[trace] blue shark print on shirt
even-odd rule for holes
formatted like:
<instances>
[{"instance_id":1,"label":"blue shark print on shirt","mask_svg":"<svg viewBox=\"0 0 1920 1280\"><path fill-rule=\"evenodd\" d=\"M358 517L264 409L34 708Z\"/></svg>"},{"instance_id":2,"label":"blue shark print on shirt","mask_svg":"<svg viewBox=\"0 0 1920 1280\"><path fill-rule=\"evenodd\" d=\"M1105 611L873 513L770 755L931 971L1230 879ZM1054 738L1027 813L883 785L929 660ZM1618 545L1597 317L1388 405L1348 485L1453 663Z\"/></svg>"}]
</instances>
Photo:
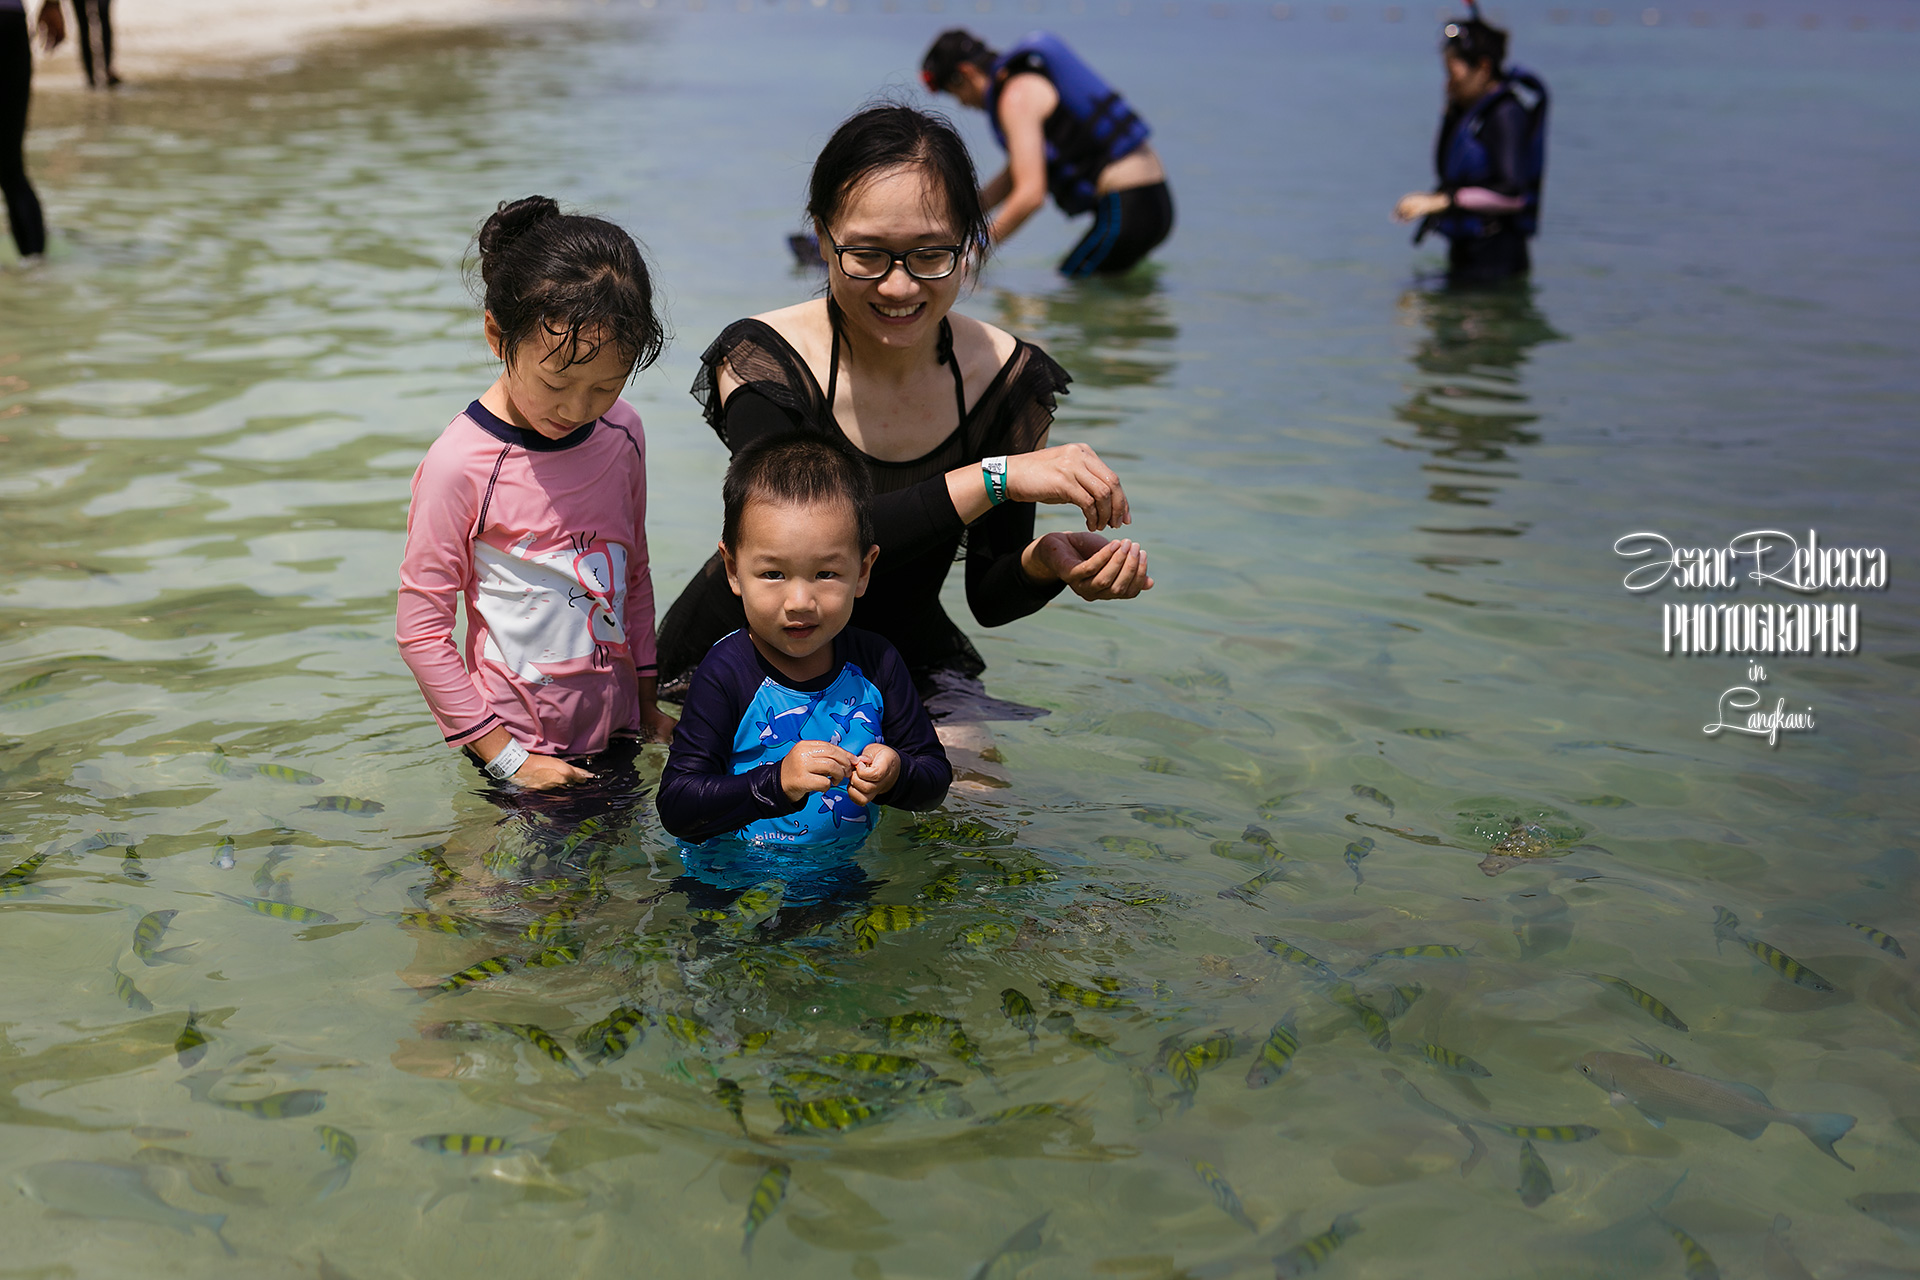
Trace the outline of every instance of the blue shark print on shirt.
<instances>
[{"instance_id":1,"label":"blue shark print on shirt","mask_svg":"<svg viewBox=\"0 0 1920 1280\"><path fill-rule=\"evenodd\" d=\"M801 705L779 712L761 723L758 741L761 746L776 747L791 744L805 739L804 728L813 710L811 706Z\"/></svg>"},{"instance_id":2,"label":"blue shark print on shirt","mask_svg":"<svg viewBox=\"0 0 1920 1280\"><path fill-rule=\"evenodd\" d=\"M882 741L882 695L857 665L848 661L824 691L806 694L771 679L762 679L734 737L730 766L736 776L785 757L796 741L813 740L833 742L857 757L867 745ZM796 813L754 821L739 833L744 839L765 843L813 844L864 837L874 825L874 809L854 802L843 784L811 797Z\"/></svg>"}]
</instances>

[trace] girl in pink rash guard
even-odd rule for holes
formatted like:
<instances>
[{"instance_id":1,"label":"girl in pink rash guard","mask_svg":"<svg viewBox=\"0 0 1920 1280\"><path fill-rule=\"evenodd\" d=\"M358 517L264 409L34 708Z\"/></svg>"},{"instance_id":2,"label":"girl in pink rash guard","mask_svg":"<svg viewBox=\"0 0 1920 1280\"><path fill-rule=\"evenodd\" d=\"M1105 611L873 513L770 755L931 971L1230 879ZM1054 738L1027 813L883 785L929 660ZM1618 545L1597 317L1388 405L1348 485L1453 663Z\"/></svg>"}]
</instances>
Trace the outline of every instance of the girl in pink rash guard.
<instances>
[{"instance_id":1,"label":"girl in pink rash guard","mask_svg":"<svg viewBox=\"0 0 1920 1280\"><path fill-rule=\"evenodd\" d=\"M599 754L616 737L665 740L676 722L656 707L654 606L644 525L646 496L644 435L638 414L618 397L633 374L657 358L665 342L644 257L628 233L602 219L561 214L554 201L538 196L504 204L482 225L478 242L487 342L504 367L499 379L447 426L415 472L397 615L396 639L449 745L467 749L495 778L538 790L594 776L565 758ZM464 644L454 641L455 607L464 600L468 624Z\"/></svg>"}]
</instances>

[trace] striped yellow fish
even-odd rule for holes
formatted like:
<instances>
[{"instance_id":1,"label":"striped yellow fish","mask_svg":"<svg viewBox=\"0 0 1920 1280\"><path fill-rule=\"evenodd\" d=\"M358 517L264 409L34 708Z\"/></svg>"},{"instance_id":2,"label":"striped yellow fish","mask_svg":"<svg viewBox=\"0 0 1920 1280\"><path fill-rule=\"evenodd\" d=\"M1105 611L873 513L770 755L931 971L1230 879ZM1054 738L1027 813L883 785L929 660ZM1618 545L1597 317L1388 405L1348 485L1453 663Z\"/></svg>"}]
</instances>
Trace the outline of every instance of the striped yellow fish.
<instances>
[{"instance_id":1,"label":"striped yellow fish","mask_svg":"<svg viewBox=\"0 0 1920 1280\"><path fill-rule=\"evenodd\" d=\"M308 810L372 815L384 812L385 806L377 801L342 795L321 796L316 802L303 807Z\"/></svg>"},{"instance_id":2,"label":"striped yellow fish","mask_svg":"<svg viewBox=\"0 0 1920 1280\"><path fill-rule=\"evenodd\" d=\"M1077 1114L1070 1108L1053 1102L1034 1102L1002 1109L977 1118L974 1123L978 1125L989 1126L1026 1120L1059 1118L1072 1119Z\"/></svg>"},{"instance_id":3,"label":"striped yellow fish","mask_svg":"<svg viewBox=\"0 0 1920 1280\"><path fill-rule=\"evenodd\" d=\"M1360 966L1347 975L1352 976L1383 961L1398 959L1460 959L1471 955L1469 950L1453 944L1417 944L1380 951L1373 954Z\"/></svg>"},{"instance_id":4,"label":"striped yellow fish","mask_svg":"<svg viewBox=\"0 0 1920 1280\"><path fill-rule=\"evenodd\" d=\"M234 762L220 745L214 745L208 764L209 769L218 776L234 778L244 778L252 775L253 771L252 767Z\"/></svg>"},{"instance_id":5,"label":"striped yellow fish","mask_svg":"<svg viewBox=\"0 0 1920 1280\"><path fill-rule=\"evenodd\" d=\"M1095 1010L1112 1010L1136 1007L1134 1001L1124 996L1095 990L1065 981L1042 980L1041 986L1056 1000Z\"/></svg>"},{"instance_id":6,"label":"striped yellow fish","mask_svg":"<svg viewBox=\"0 0 1920 1280\"><path fill-rule=\"evenodd\" d=\"M744 1090L737 1082L729 1078L721 1077L716 1082L712 1095L732 1114L739 1125L744 1136L751 1137L744 1115Z\"/></svg>"},{"instance_id":7,"label":"striped yellow fish","mask_svg":"<svg viewBox=\"0 0 1920 1280\"><path fill-rule=\"evenodd\" d=\"M884 933L910 929L925 921L930 916L926 907L895 904L875 904L851 920L848 927L854 939L854 951L859 952L870 950L877 944L878 937Z\"/></svg>"},{"instance_id":8,"label":"striped yellow fish","mask_svg":"<svg viewBox=\"0 0 1920 1280\"><path fill-rule=\"evenodd\" d=\"M302 1117L324 1110L326 1094L323 1090L299 1089L275 1093L259 1099L241 1100L228 1100L211 1097L208 1086L197 1087L194 1083L183 1081L199 1100L256 1119L272 1120Z\"/></svg>"},{"instance_id":9,"label":"striped yellow fish","mask_svg":"<svg viewBox=\"0 0 1920 1280\"><path fill-rule=\"evenodd\" d=\"M427 990L442 993L456 993L482 982L506 975L519 967L520 961L512 955L501 955L482 960L445 978Z\"/></svg>"},{"instance_id":10,"label":"striped yellow fish","mask_svg":"<svg viewBox=\"0 0 1920 1280\"><path fill-rule=\"evenodd\" d=\"M914 1058L884 1053L862 1052L838 1052L820 1055L814 1060L825 1066L854 1074L888 1078L898 1082L931 1078L937 1074L934 1068Z\"/></svg>"},{"instance_id":11,"label":"striped yellow fish","mask_svg":"<svg viewBox=\"0 0 1920 1280\"><path fill-rule=\"evenodd\" d=\"M1480 1078L1489 1078L1492 1073L1486 1068L1469 1057L1439 1045L1425 1042L1417 1042L1407 1047L1409 1052L1417 1052L1433 1065L1452 1074Z\"/></svg>"},{"instance_id":12,"label":"striped yellow fish","mask_svg":"<svg viewBox=\"0 0 1920 1280\"><path fill-rule=\"evenodd\" d=\"M1100 1060L1115 1063L1123 1061L1126 1056L1114 1048L1111 1041L1071 1025L1071 1015L1065 1015L1069 1020L1062 1033L1068 1042L1092 1054Z\"/></svg>"},{"instance_id":13,"label":"striped yellow fish","mask_svg":"<svg viewBox=\"0 0 1920 1280\"><path fill-rule=\"evenodd\" d=\"M1390 815L1394 812L1395 808L1394 802L1384 793L1370 786L1359 784L1353 784L1350 791L1357 797L1375 802L1387 809Z\"/></svg>"},{"instance_id":14,"label":"striped yellow fish","mask_svg":"<svg viewBox=\"0 0 1920 1280\"><path fill-rule=\"evenodd\" d=\"M557 967L578 963L581 957L581 946L576 942L564 942L548 946L525 959L525 965L533 967Z\"/></svg>"},{"instance_id":15,"label":"striped yellow fish","mask_svg":"<svg viewBox=\"0 0 1920 1280\"><path fill-rule=\"evenodd\" d=\"M267 763L254 766L255 772L263 776L276 780L299 785L317 785L325 780L319 776L278 763Z\"/></svg>"},{"instance_id":16,"label":"striped yellow fish","mask_svg":"<svg viewBox=\"0 0 1920 1280\"><path fill-rule=\"evenodd\" d=\"M824 1131L843 1132L884 1117L889 1109L884 1104L869 1102L852 1095L806 1101L778 1099L784 1123L778 1132Z\"/></svg>"},{"instance_id":17,"label":"striped yellow fish","mask_svg":"<svg viewBox=\"0 0 1920 1280\"><path fill-rule=\"evenodd\" d=\"M1242 883L1220 891L1217 896L1224 899L1230 898L1258 907L1262 906L1256 899L1261 889L1274 880L1282 878L1287 874L1284 867L1276 864L1258 873Z\"/></svg>"},{"instance_id":18,"label":"striped yellow fish","mask_svg":"<svg viewBox=\"0 0 1920 1280\"><path fill-rule=\"evenodd\" d=\"M572 923L579 915L578 906L563 906L532 921L521 930L520 935L524 940L537 944L553 944L570 938L573 934Z\"/></svg>"},{"instance_id":19,"label":"striped yellow fish","mask_svg":"<svg viewBox=\"0 0 1920 1280\"><path fill-rule=\"evenodd\" d=\"M1153 826L1169 829L1193 829L1203 822L1209 821L1212 816L1192 809L1176 806L1148 806L1138 806L1132 810L1132 816L1137 820Z\"/></svg>"},{"instance_id":20,"label":"striped yellow fish","mask_svg":"<svg viewBox=\"0 0 1920 1280\"><path fill-rule=\"evenodd\" d=\"M1331 966L1307 952L1279 938L1270 936L1257 936L1253 940L1264 949L1283 961L1304 967L1320 977L1330 980L1338 980L1339 975Z\"/></svg>"},{"instance_id":21,"label":"striped yellow fish","mask_svg":"<svg viewBox=\"0 0 1920 1280\"><path fill-rule=\"evenodd\" d=\"M1596 973L1589 975L1596 981L1621 992L1638 1007L1659 1021L1683 1033L1689 1030L1688 1026L1660 1000L1621 978L1609 975Z\"/></svg>"},{"instance_id":22,"label":"striped yellow fish","mask_svg":"<svg viewBox=\"0 0 1920 1280\"><path fill-rule=\"evenodd\" d=\"M1529 1140L1522 1140L1519 1160L1520 1184L1515 1190L1527 1208L1535 1208L1556 1193L1549 1170Z\"/></svg>"},{"instance_id":23,"label":"striped yellow fish","mask_svg":"<svg viewBox=\"0 0 1920 1280\"><path fill-rule=\"evenodd\" d=\"M1593 1126L1577 1124L1544 1126L1528 1125L1516 1125L1497 1122L1474 1120L1470 1122L1517 1139L1540 1142L1573 1143L1582 1142L1597 1136L1600 1131Z\"/></svg>"},{"instance_id":24,"label":"striped yellow fish","mask_svg":"<svg viewBox=\"0 0 1920 1280\"><path fill-rule=\"evenodd\" d=\"M878 1035L884 1044L943 1041L961 1025L954 1019L918 1010L882 1019L869 1019L861 1024L863 1028Z\"/></svg>"},{"instance_id":25,"label":"striped yellow fish","mask_svg":"<svg viewBox=\"0 0 1920 1280\"><path fill-rule=\"evenodd\" d=\"M993 882L1000 887L1021 887L1041 883L1048 883L1059 879L1059 873L1045 867L1028 867L1001 872Z\"/></svg>"},{"instance_id":26,"label":"striped yellow fish","mask_svg":"<svg viewBox=\"0 0 1920 1280\"><path fill-rule=\"evenodd\" d=\"M1274 1025L1268 1037L1255 1053L1255 1060L1246 1077L1248 1088L1260 1088L1284 1076L1300 1046L1293 1013L1289 1013Z\"/></svg>"},{"instance_id":27,"label":"striped yellow fish","mask_svg":"<svg viewBox=\"0 0 1920 1280\"><path fill-rule=\"evenodd\" d=\"M441 1133L421 1136L412 1140L413 1145L434 1153L467 1156L498 1156L515 1150L515 1144L509 1138L493 1135L462 1133Z\"/></svg>"},{"instance_id":28,"label":"striped yellow fish","mask_svg":"<svg viewBox=\"0 0 1920 1280\"><path fill-rule=\"evenodd\" d=\"M110 969L117 997L130 1008L144 1012L152 1011L154 1007L149 999L139 991L132 979L118 970L117 966Z\"/></svg>"},{"instance_id":29,"label":"striped yellow fish","mask_svg":"<svg viewBox=\"0 0 1920 1280\"><path fill-rule=\"evenodd\" d=\"M1463 738L1468 736L1462 732L1446 729L1426 727L1414 727L1398 730L1403 734L1427 740L1447 740Z\"/></svg>"},{"instance_id":30,"label":"striped yellow fish","mask_svg":"<svg viewBox=\"0 0 1920 1280\"><path fill-rule=\"evenodd\" d=\"M356 1140L349 1133L330 1125L323 1124L315 1126L315 1133L320 1137L323 1151L338 1162L350 1163L357 1159L358 1149Z\"/></svg>"},{"instance_id":31,"label":"striped yellow fish","mask_svg":"<svg viewBox=\"0 0 1920 1280\"><path fill-rule=\"evenodd\" d=\"M687 1014L662 1013L658 1018L658 1023L670 1034L691 1048L702 1049L713 1042L714 1032L708 1024L695 1015Z\"/></svg>"},{"instance_id":32,"label":"striped yellow fish","mask_svg":"<svg viewBox=\"0 0 1920 1280\"><path fill-rule=\"evenodd\" d=\"M190 944L159 950L153 945L161 939L172 919L179 913L175 910L169 909L145 914L136 925L131 946L135 955L150 967L165 963L185 963L184 954Z\"/></svg>"},{"instance_id":33,"label":"striped yellow fish","mask_svg":"<svg viewBox=\"0 0 1920 1280\"><path fill-rule=\"evenodd\" d=\"M770 1042L776 1031L770 1028L750 1033L742 1037L736 1048L724 1056L731 1057L742 1056L756 1052Z\"/></svg>"},{"instance_id":34,"label":"striped yellow fish","mask_svg":"<svg viewBox=\"0 0 1920 1280\"><path fill-rule=\"evenodd\" d=\"M1907 958L1899 941L1881 930L1859 922L1847 921L1847 926L1863 934L1878 948L1900 958Z\"/></svg>"},{"instance_id":35,"label":"striped yellow fish","mask_svg":"<svg viewBox=\"0 0 1920 1280\"><path fill-rule=\"evenodd\" d=\"M971 1040L963 1029L957 1024L946 1038L946 1050L957 1060L991 1079L995 1073L982 1061L977 1044Z\"/></svg>"},{"instance_id":36,"label":"striped yellow fish","mask_svg":"<svg viewBox=\"0 0 1920 1280\"><path fill-rule=\"evenodd\" d=\"M1740 920L1735 914L1723 906L1715 905L1714 910L1715 916L1713 931L1717 952L1724 941L1739 941Z\"/></svg>"},{"instance_id":37,"label":"striped yellow fish","mask_svg":"<svg viewBox=\"0 0 1920 1280\"><path fill-rule=\"evenodd\" d=\"M186 1022L175 1043L178 1064L184 1070L192 1067L205 1056L208 1038L198 1025L197 1011L190 1007Z\"/></svg>"},{"instance_id":38,"label":"striped yellow fish","mask_svg":"<svg viewBox=\"0 0 1920 1280\"><path fill-rule=\"evenodd\" d=\"M502 1028L531 1045L543 1053L556 1064L565 1068L577 1078L584 1079L586 1073L571 1057L563 1046L551 1035L536 1024L499 1023Z\"/></svg>"},{"instance_id":39,"label":"striped yellow fish","mask_svg":"<svg viewBox=\"0 0 1920 1280\"><path fill-rule=\"evenodd\" d=\"M18 884L26 881L46 862L52 851L52 846L30 856L0 875L0 884Z\"/></svg>"},{"instance_id":40,"label":"striped yellow fish","mask_svg":"<svg viewBox=\"0 0 1920 1280\"><path fill-rule=\"evenodd\" d=\"M1030 1053L1037 1047L1037 1015L1032 1001L1018 989L1009 987L1002 991L1001 996L1003 1015L1017 1028L1028 1033Z\"/></svg>"},{"instance_id":41,"label":"striped yellow fish","mask_svg":"<svg viewBox=\"0 0 1920 1280\"><path fill-rule=\"evenodd\" d=\"M1382 1011L1385 1017L1392 1019L1401 1016L1424 994L1424 987L1418 983L1392 987L1387 996L1387 1005Z\"/></svg>"},{"instance_id":42,"label":"striped yellow fish","mask_svg":"<svg viewBox=\"0 0 1920 1280\"><path fill-rule=\"evenodd\" d=\"M1318 1270L1332 1253L1361 1230L1352 1212L1337 1216L1328 1230L1303 1242L1274 1259L1276 1280L1291 1280Z\"/></svg>"},{"instance_id":43,"label":"striped yellow fish","mask_svg":"<svg viewBox=\"0 0 1920 1280\"><path fill-rule=\"evenodd\" d=\"M455 935L469 935L479 932L480 926L477 922L465 917L422 910L399 912L393 919L404 925L413 928Z\"/></svg>"},{"instance_id":44,"label":"striped yellow fish","mask_svg":"<svg viewBox=\"0 0 1920 1280\"><path fill-rule=\"evenodd\" d=\"M958 897L962 881L961 873L955 870L946 872L924 886L917 896L925 900L937 903L950 903Z\"/></svg>"},{"instance_id":45,"label":"striped yellow fish","mask_svg":"<svg viewBox=\"0 0 1920 1280\"><path fill-rule=\"evenodd\" d=\"M1211 1194L1215 1202L1228 1216L1251 1232L1258 1233L1258 1227L1248 1215L1238 1195L1216 1167L1204 1160L1190 1159L1189 1163L1196 1175Z\"/></svg>"},{"instance_id":46,"label":"striped yellow fish","mask_svg":"<svg viewBox=\"0 0 1920 1280\"><path fill-rule=\"evenodd\" d=\"M245 907L259 914L287 922L306 924L337 923L337 917L321 910L261 898L245 897L217 892L215 896Z\"/></svg>"},{"instance_id":47,"label":"striped yellow fish","mask_svg":"<svg viewBox=\"0 0 1920 1280\"><path fill-rule=\"evenodd\" d=\"M1162 756L1151 756L1143 759L1140 764L1141 769L1152 773L1167 774L1173 774L1179 772L1176 763L1170 758Z\"/></svg>"},{"instance_id":48,"label":"striped yellow fish","mask_svg":"<svg viewBox=\"0 0 1920 1280\"><path fill-rule=\"evenodd\" d=\"M24 679L0 692L0 699L15 697L45 686L59 671L42 672Z\"/></svg>"},{"instance_id":49,"label":"striped yellow fish","mask_svg":"<svg viewBox=\"0 0 1920 1280\"><path fill-rule=\"evenodd\" d=\"M784 1163L775 1163L767 1168L750 1192L748 1209L744 1224L742 1256L749 1257L754 1237L777 1210L787 1194L791 1176L790 1166Z\"/></svg>"},{"instance_id":50,"label":"striped yellow fish","mask_svg":"<svg viewBox=\"0 0 1920 1280\"><path fill-rule=\"evenodd\" d=\"M1740 940L1743 946L1779 975L1794 985L1818 992L1831 993L1834 989L1831 983L1796 960L1767 943L1755 938L1742 936Z\"/></svg>"},{"instance_id":51,"label":"striped yellow fish","mask_svg":"<svg viewBox=\"0 0 1920 1280\"><path fill-rule=\"evenodd\" d=\"M593 839L603 829L604 821L597 817L587 817L561 843L555 855L555 861L564 861L585 843Z\"/></svg>"},{"instance_id":52,"label":"striped yellow fish","mask_svg":"<svg viewBox=\"0 0 1920 1280\"><path fill-rule=\"evenodd\" d=\"M1633 802L1623 797L1609 794L1575 800L1574 803L1587 807L1608 808L1635 807Z\"/></svg>"},{"instance_id":53,"label":"striped yellow fish","mask_svg":"<svg viewBox=\"0 0 1920 1280\"><path fill-rule=\"evenodd\" d=\"M334 1161L334 1167L321 1175L314 1182L316 1200L323 1200L346 1185L358 1153L357 1141L347 1132L329 1125L322 1124L315 1127L315 1132L320 1137L322 1148Z\"/></svg>"},{"instance_id":54,"label":"striped yellow fish","mask_svg":"<svg viewBox=\"0 0 1920 1280\"><path fill-rule=\"evenodd\" d=\"M1100 847L1111 853L1165 860L1167 856L1165 849L1158 844L1140 837L1109 835L1103 835L1095 841Z\"/></svg>"},{"instance_id":55,"label":"striped yellow fish","mask_svg":"<svg viewBox=\"0 0 1920 1280\"><path fill-rule=\"evenodd\" d=\"M1375 847L1375 841L1370 837L1363 837L1358 840L1351 842L1347 845L1343 856L1346 863L1352 871L1356 879L1355 893L1364 882L1360 864Z\"/></svg>"},{"instance_id":56,"label":"striped yellow fish","mask_svg":"<svg viewBox=\"0 0 1920 1280\"><path fill-rule=\"evenodd\" d=\"M1389 1052L1392 1047L1390 1029L1384 1016L1370 1005L1349 983L1340 982L1329 993L1329 997L1351 1013L1367 1033L1370 1045L1382 1052Z\"/></svg>"},{"instance_id":57,"label":"striped yellow fish","mask_svg":"<svg viewBox=\"0 0 1920 1280\"><path fill-rule=\"evenodd\" d=\"M840 1076L803 1067L793 1067L780 1070L777 1077L782 1084L790 1088L817 1090L839 1089L846 1087L846 1081Z\"/></svg>"},{"instance_id":58,"label":"striped yellow fish","mask_svg":"<svg viewBox=\"0 0 1920 1280\"><path fill-rule=\"evenodd\" d=\"M1019 937L1016 927L1004 921L986 921L967 928L956 934L949 946L956 948L985 949L1008 946Z\"/></svg>"},{"instance_id":59,"label":"striped yellow fish","mask_svg":"<svg viewBox=\"0 0 1920 1280\"><path fill-rule=\"evenodd\" d=\"M1675 1225L1662 1219L1658 1219L1680 1247L1684 1262L1686 1280L1719 1280L1720 1271L1707 1251L1690 1235Z\"/></svg>"},{"instance_id":60,"label":"striped yellow fish","mask_svg":"<svg viewBox=\"0 0 1920 1280\"><path fill-rule=\"evenodd\" d=\"M1678 1068L1679 1064L1674 1058L1657 1047L1635 1038L1631 1042L1637 1049L1661 1065Z\"/></svg>"}]
</instances>

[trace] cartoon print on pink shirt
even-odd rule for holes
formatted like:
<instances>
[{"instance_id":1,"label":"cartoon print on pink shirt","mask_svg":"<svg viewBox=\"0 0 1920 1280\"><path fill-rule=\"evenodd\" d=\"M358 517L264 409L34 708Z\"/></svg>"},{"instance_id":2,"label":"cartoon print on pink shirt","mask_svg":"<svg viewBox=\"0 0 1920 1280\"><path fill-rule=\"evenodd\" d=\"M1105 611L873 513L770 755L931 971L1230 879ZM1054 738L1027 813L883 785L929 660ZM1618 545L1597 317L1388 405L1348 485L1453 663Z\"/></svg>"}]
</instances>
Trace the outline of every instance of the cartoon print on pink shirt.
<instances>
[{"instance_id":1,"label":"cartoon print on pink shirt","mask_svg":"<svg viewBox=\"0 0 1920 1280\"><path fill-rule=\"evenodd\" d=\"M545 669L590 660L594 667L608 666L613 656L629 652L623 618L627 579L628 547L587 533L569 535L566 545L546 552L533 552L531 533L504 551L478 538L471 544L478 581L475 601L488 629L483 657L509 669L519 678L533 684L547 684L553 676Z\"/></svg>"}]
</instances>

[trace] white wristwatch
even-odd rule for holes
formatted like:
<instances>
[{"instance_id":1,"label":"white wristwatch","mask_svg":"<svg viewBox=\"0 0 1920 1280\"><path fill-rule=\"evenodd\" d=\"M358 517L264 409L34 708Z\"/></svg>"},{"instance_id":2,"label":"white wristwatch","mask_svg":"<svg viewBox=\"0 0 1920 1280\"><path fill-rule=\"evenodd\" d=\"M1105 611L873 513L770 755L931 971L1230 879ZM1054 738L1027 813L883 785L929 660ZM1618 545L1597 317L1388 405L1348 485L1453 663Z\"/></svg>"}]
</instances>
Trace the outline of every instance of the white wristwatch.
<instances>
[{"instance_id":1,"label":"white wristwatch","mask_svg":"<svg viewBox=\"0 0 1920 1280\"><path fill-rule=\"evenodd\" d=\"M531 751L527 746L516 739L510 739L508 745L504 748L489 762L484 765L485 771L497 780L506 780L512 777L531 755Z\"/></svg>"}]
</instances>

